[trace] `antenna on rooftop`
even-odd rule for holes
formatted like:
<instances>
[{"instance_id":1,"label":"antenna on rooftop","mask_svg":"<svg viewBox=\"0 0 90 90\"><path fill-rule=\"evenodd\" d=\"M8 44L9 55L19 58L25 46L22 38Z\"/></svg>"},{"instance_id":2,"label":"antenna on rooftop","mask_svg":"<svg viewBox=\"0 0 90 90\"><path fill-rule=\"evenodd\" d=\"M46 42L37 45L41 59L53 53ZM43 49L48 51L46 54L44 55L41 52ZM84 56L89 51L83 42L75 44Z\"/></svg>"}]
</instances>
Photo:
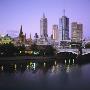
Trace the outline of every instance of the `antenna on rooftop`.
<instances>
[{"instance_id":1,"label":"antenna on rooftop","mask_svg":"<svg viewBox=\"0 0 90 90\"><path fill-rule=\"evenodd\" d=\"M63 15L65 16L65 8L63 11Z\"/></svg>"},{"instance_id":2,"label":"antenna on rooftop","mask_svg":"<svg viewBox=\"0 0 90 90\"><path fill-rule=\"evenodd\" d=\"M45 13L43 13L43 18L45 18Z\"/></svg>"}]
</instances>

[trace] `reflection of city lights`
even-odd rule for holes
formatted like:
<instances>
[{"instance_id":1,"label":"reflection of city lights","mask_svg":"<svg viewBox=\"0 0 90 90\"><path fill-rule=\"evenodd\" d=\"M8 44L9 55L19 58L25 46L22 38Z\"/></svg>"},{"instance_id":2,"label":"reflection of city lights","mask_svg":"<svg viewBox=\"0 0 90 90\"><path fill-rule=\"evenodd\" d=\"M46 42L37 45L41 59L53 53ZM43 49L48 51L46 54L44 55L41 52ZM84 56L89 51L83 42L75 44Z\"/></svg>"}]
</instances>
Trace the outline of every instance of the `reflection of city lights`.
<instances>
[{"instance_id":1,"label":"reflection of city lights","mask_svg":"<svg viewBox=\"0 0 90 90\"><path fill-rule=\"evenodd\" d=\"M1 70L3 71L3 66L1 66Z\"/></svg>"},{"instance_id":2,"label":"reflection of city lights","mask_svg":"<svg viewBox=\"0 0 90 90\"><path fill-rule=\"evenodd\" d=\"M56 71L59 72L60 68L60 66L58 64L56 67Z\"/></svg>"},{"instance_id":3,"label":"reflection of city lights","mask_svg":"<svg viewBox=\"0 0 90 90\"><path fill-rule=\"evenodd\" d=\"M66 72L70 72L70 67L69 64L66 68Z\"/></svg>"},{"instance_id":4,"label":"reflection of city lights","mask_svg":"<svg viewBox=\"0 0 90 90\"><path fill-rule=\"evenodd\" d=\"M66 61L65 59L65 63L66 65Z\"/></svg>"},{"instance_id":5,"label":"reflection of city lights","mask_svg":"<svg viewBox=\"0 0 90 90\"><path fill-rule=\"evenodd\" d=\"M44 67L46 67L46 63L44 63Z\"/></svg>"},{"instance_id":6,"label":"reflection of city lights","mask_svg":"<svg viewBox=\"0 0 90 90\"><path fill-rule=\"evenodd\" d=\"M73 60L73 65L74 63L74 58Z\"/></svg>"},{"instance_id":7,"label":"reflection of city lights","mask_svg":"<svg viewBox=\"0 0 90 90\"><path fill-rule=\"evenodd\" d=\"M22 53L22 51L19 52Z\"/></svg>"},{"instance_id":8,"label":"reflection of city lights","mask_svg":"<svg viewBox=\"0 0 90 90\"><path fill-rule=\"evenodd\" d=\"M56 68L59 69L59 65L57 65Z\"/></svg>"},{"instance_id":9,"label":"reflection of city lights","mask_svg":"<svg viewBox=\"0 0 90 90\"><path fill-rule=\"evenodd\" d=\"M15 70L17 67L16 63L14 66Z\"/></svg>"},{"instance_id":10,"label":"reflection of city lights","mask_svg":"<svg viewBox=\"0 0 90 90\"><path fill-rule=\"evenodd\" d=\"M30 62L30 68L35 70L36 66L36 63L34 63ZM29 66L28 65L28 67L29 67Z\"/></svg>"},{"instance_id":11,"label":"reflection of city lights","mask_svg":"<svg viewBox=\"0 0 90 90\"><path fill-rule=\"evenodd\" d=\"M30 62L30 67L32 64L32 62Z\"/></svg>"},{"instance_id":12,"label":"reflection of city lights","mask_svg":"<svg viewBox=\"0 0 90 90\"><path fill-rule=\"evenodd\" d=\"M54 72L55 68L55 66L52 67L52 72Z\"/></svg>"},{"instance_id":13,"label":"reflection of city lights","mask_svg":"<svg viewBox=\"0 0 90 90\"><path fill-rule=\"evenodd\" d=\"M58 73L60 70L60 65L55 65L57 66L52 66L51 72L54 73Z\"/></svg>"},{"instance_id":14,"label":"reflection of city lights","mask_svg":"<svg viewBox=\"0 0 90 90\"><path fill-rule=\"evenodd\" d=\"M69 65L70 63L70 58L69 60Z\"/></svg>"},{"instance_id":15,"label":"reflection of city lights","mask_svg":"<svg viewBox=\"0 0 90 90\"><path fill-rule=\"evenodd\" d=\"M54 61L55 65L57 64L56 60L55 63Z\"/></svg>"},{"instance_id":16,"label":"reflection of city lights","mask_svg":"<svg viewBox=\"0 0 90 90\"><path fill-rule=\"evenodd\" d=\"M36 64L34 62L33 65L34 70L35 70Z\"/></svg>"},{"instance_id":17,"label":"reflection of city lights","mask_svg":"<svg viewBox=\"0 0 90 90\"><path fill-rule=\"evenodd\" d=\"M27 65L27 70L29 67L29 65Z\"/></svg>"}]
</instances>

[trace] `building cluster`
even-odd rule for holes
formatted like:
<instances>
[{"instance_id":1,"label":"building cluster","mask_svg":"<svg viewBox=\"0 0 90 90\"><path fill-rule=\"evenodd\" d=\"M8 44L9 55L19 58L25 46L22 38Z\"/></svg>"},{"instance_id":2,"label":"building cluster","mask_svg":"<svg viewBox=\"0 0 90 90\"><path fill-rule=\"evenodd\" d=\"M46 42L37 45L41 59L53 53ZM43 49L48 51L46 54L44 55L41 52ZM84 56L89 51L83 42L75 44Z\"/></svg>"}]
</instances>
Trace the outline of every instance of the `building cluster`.
<instances>
[{"instance_id":1,"label":"building cluster","mask_svg":"<svg viewBox=\"0 0 90 90\"><path fill-rule=\"evenodd\" d=\"M69 28L70 24L69 23L69 19L66 15L65 17L65 12L64 15L59 19L59 23L57 26L56 24L52 25L52 33L50 37L48 35L48 21L46 17L45 18L45 14L43 14L43 16L40 21L40 37L36 32L33 40L30 33L30 36L27 40L26 36L27 35L23 33L23 29L21 24L20 32L18 36L19 37L11 38L12 37L8 36L8 33L6 36L2 37L0 37L0 44L13 43L15 44L13 45L19 46L24 44L26 46L31 46L31 44L35 43L37 45L53 45L55 47L65 48L69 48L71 47L71 43L77 43L81 42L83 38L82 39L83 33L83 24L80 24L76 22L72 22L71 25L71 39L69 36L69 30L70 32Z\"/></svg>"}]
</instances>

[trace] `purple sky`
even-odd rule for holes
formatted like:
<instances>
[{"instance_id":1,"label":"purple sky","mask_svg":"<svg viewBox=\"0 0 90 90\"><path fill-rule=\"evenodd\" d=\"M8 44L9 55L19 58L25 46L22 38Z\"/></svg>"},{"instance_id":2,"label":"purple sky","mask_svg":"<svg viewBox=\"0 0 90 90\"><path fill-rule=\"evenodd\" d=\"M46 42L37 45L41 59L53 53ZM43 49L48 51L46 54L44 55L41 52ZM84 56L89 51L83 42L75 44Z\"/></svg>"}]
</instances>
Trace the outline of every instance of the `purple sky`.
<instances>
[{"instance_id":1,"label":"purple sky","mask_svg":"<svg viewBox=\"0 0 90 90\"><path fill-rule=\"evenodd\" d=\"M66 16L70 18L70 25L72 21L76 21L84 24L84 35L85 37L89 37L90 35L90 0L0 0L0 31L1 35L3 33L10 33L10 31L13 32L17 32L15 31L19 32L21 23L23 26L23 30L25 34L25 31L28 37L30 32L32 35L33 36L36 31L39 35L40 29L40 18L42 17L43 13L43 11L48 19L48 29L49 37L52 31L52 26L53 24L57 24L59 23L59 19L63 14L63 10L64 8L66 12Z\"/></svg>"}]
</instances>

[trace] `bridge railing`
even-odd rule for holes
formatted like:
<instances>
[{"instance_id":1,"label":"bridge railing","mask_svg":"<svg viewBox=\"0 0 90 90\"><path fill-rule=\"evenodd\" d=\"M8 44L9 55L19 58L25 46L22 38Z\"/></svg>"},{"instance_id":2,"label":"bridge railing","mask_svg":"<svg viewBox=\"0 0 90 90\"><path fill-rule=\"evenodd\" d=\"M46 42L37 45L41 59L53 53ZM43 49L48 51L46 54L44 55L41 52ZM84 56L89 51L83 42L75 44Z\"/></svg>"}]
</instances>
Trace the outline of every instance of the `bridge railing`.
<instances>
[{"instance_id":1,"label":"bridge railing","mask_svg":"<svg viewBox=\"0 0 90 90\"><path fill-rule=\"evenodd\" d=\"M58 49L58 52L71 52L77 54L78 54L78 49Z\"/></svg>"},{"instance_id":2,"label":"bridge railing","mask_svg":"<svg viewBox=\"0 0 90 90\"><path fill-rule=\"evenodd\" d=\"M84 55L90 53L90 48L84 48L86 49L82 49L82 55Z\"/></svg>"},{"instance_id":3,"label":"bridge railing","mask_svg":"<svg viewBox=\"0 0 90 90\"><path fill-rule=\"evenodd\" d=\"M77 49L69 49L65 48L67 49L58 49L58 53L63 52L71 52L75 54L79 54L79 50ZM84 49L83 47L82 51L82 55L84 55L90 53L90 48L86 48Z\"/></svg>"}]
</instances>

